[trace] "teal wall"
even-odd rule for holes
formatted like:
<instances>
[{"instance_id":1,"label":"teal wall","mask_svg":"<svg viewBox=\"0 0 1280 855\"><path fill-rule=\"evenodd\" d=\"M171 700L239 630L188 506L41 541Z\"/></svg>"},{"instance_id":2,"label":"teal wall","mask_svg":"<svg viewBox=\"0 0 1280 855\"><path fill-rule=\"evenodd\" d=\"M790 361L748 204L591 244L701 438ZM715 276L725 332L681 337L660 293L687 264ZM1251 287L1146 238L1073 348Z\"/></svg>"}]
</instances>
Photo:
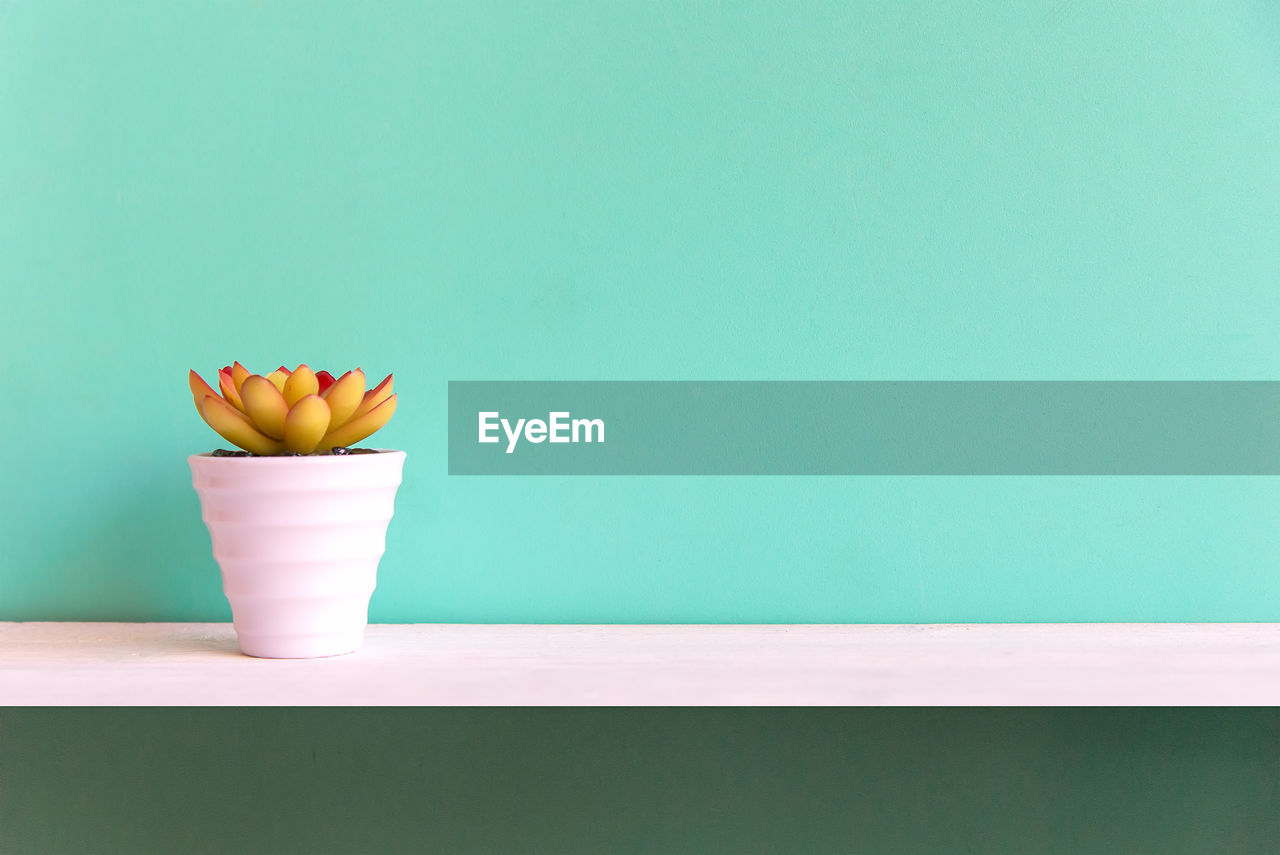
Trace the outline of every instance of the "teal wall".
<instances>
[{"instance_id":1,"label":"teal wall","mask_svg":"<svg viewBox=\"0 0 1280 855\"><path fill-rule=\"evenodd\" d=\"M229 619L184 458L218 443L192 410L184 374L238 359L260 371L284 362L395 373L402 407L381 438L410 455L370 617L377 621L956 621L1280 619L1280 482L1264 478L452 479L446 476L445 387L449 379L1280 379L1280 7L1262 0L1188 0L1170 3L594 2L0 2L0 348L6 452L0 514L0 619Z\"/></svg>"}]
</instances>

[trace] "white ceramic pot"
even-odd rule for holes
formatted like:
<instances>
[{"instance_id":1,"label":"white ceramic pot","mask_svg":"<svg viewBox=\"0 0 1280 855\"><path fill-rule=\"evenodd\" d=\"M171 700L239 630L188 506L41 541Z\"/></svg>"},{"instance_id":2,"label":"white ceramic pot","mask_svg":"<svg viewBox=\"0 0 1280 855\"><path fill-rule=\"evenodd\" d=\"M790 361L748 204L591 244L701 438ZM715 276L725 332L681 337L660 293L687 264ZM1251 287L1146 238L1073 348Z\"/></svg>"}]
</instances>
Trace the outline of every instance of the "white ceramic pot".
<instances>
[{"instance_id":1,"label":"white ceramic pot","mask_svg":"<svg viewBox=\"0 0 1280 855\"><path fill-rule=\"evenodd\" d=\"M369 604L405 458L404 451L383 451L367 454L301 457L217 457L197 454L188 459L232 614L241 651L249 656L270 658L308 658L338 655L356 650L362 644Z\"/></svg>"}]
</instances>

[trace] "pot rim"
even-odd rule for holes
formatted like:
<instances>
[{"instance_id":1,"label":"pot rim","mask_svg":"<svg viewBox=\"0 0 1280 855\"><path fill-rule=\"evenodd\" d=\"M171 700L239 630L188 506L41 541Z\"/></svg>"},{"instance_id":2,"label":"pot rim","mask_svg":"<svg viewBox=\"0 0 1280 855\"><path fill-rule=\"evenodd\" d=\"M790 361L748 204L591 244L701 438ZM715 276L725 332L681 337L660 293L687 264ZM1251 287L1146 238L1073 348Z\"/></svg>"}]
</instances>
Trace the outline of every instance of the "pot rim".
<instances>
[{"instance_id":1,"label":"pot rim","mask_svg":"<svg viewBox=\"0 0 1280 855\"><path fill-rule=\"evenodd\" d=\"M385 455L396 455L407 456L403 450L378 448L372 450L375 454L334 455L274 456L215 457L211 451L188 456L188 461L216 461L215 465L255 465L270 466L293 465L326 465L326 462L344 461L363 458L377 459Z\"/></svg>"}]
</instances>

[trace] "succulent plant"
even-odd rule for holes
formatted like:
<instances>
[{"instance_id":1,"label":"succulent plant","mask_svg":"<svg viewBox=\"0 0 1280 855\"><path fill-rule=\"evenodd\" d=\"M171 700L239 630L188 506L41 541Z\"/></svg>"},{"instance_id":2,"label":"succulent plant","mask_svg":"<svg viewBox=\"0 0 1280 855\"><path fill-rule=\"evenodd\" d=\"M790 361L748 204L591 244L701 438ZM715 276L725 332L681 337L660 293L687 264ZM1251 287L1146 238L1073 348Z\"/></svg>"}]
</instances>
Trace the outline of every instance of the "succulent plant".
<instances>
[{"instance_id":1,"label":"succulent plant","mask_svg":"<svg viewBox=\"0 0 1280 855\"><path fill-rule=\"evenodd\" d=\"M375 387L366 391L366 377L358 368L335 379L328 371L313 372L305 363L292 371L283 366L265 376L250 373L239 361L218 371L218 392L192 369L188 378L197 411L218 434L241 449L257 455L330 453L334 448L345 448L368 437L386 424L395 411L396 401L391 374Z\"/></svg>"}]
</instances>

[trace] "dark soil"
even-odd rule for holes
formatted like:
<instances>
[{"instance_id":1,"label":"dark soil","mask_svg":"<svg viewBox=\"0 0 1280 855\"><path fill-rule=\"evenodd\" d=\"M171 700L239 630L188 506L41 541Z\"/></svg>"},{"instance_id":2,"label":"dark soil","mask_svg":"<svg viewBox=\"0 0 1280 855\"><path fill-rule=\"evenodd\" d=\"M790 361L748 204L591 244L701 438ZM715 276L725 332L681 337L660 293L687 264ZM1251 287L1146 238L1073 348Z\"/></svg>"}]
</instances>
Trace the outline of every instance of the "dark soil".
<instances>
[{"instance_id":1,"label":"dark soil","mask_svg":"<svg viewBox=\"0 0 1280 855\"><path fill-rule=\"evenodd\" d=\"M269 456L295 457L314 456L340 456L362 454L371 454L378 453L376 449L362 448L335 447L331 451L314 453L309 455L293 452L288 452L278 455L266 455ZM211 452L212 457L226 458L257 457L264 456L241 450L220 449Z\"/></svg>"}]
</instances>

